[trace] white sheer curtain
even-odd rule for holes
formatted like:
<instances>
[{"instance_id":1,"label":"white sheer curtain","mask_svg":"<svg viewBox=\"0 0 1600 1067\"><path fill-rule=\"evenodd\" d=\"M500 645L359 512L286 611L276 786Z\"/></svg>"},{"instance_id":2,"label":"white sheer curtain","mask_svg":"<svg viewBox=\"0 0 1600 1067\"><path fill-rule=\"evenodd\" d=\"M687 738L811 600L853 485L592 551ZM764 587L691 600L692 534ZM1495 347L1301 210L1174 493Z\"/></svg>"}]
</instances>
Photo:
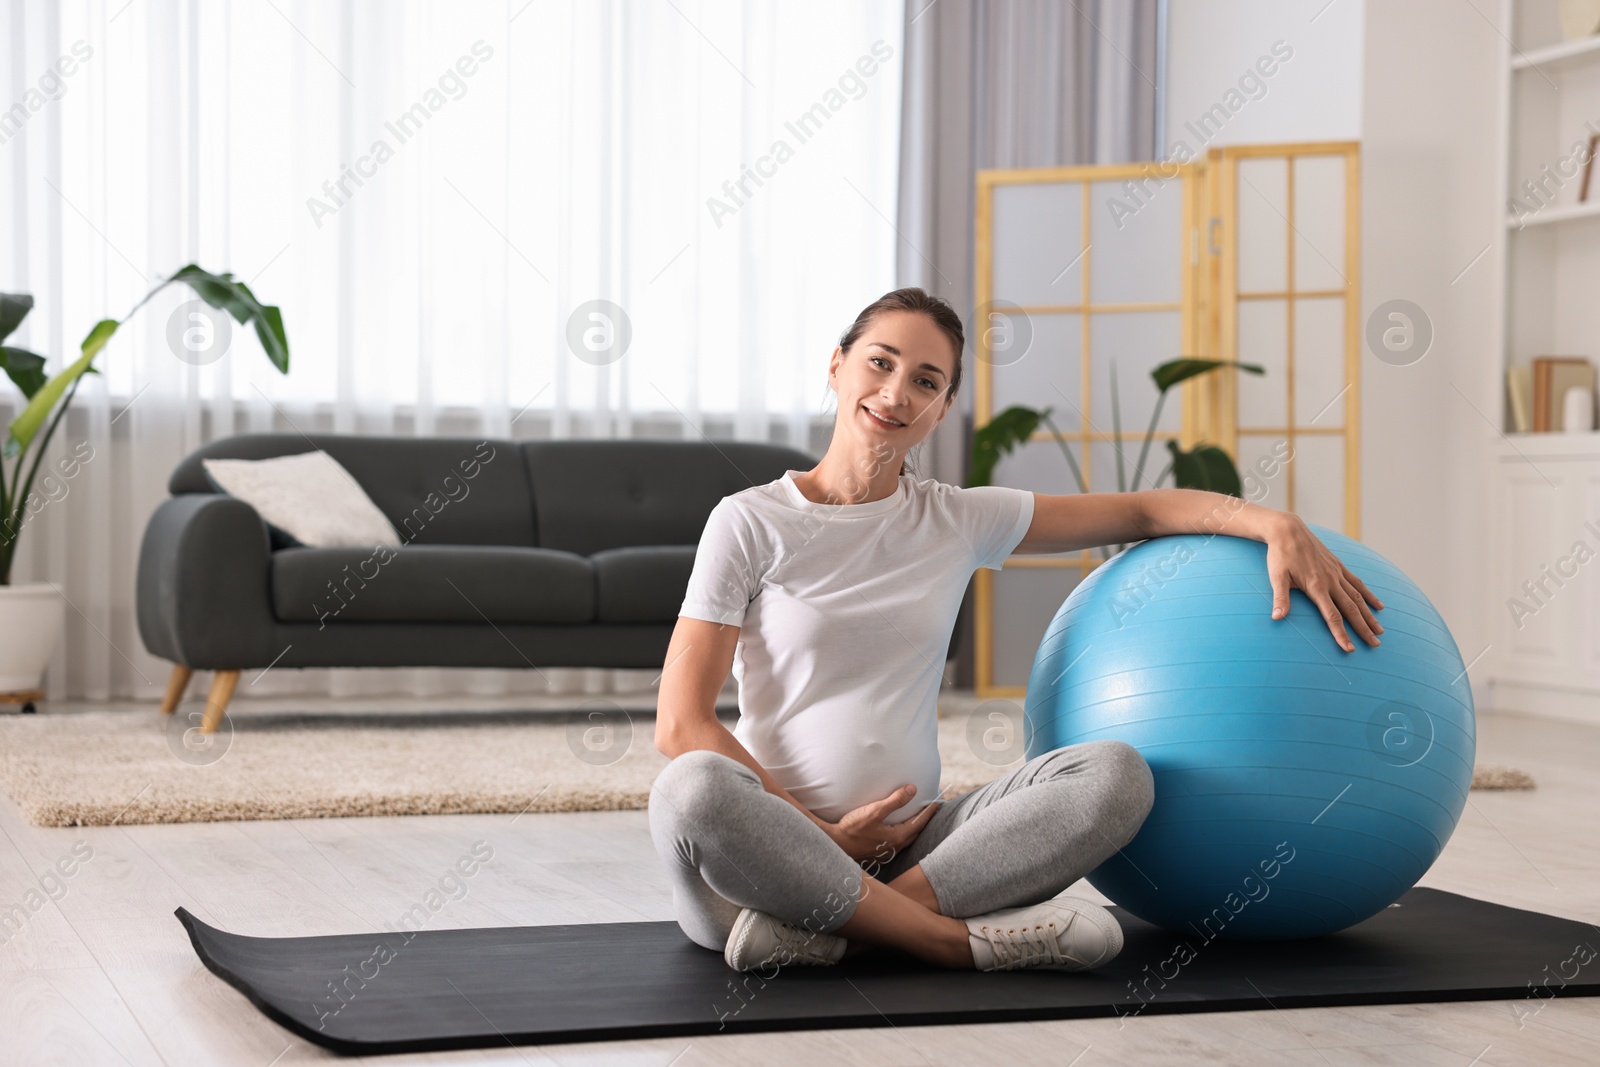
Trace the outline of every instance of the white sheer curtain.
<instances>
[{"instance_id":1,"label":"white sheer curtain","mask_svg":"<svg viewBox=\"0 0 1600 1067\"><path fill-rule=\"evenodd\" d=\"M973 298L975 171L979 169L1118 163L1160 158L1156 124L1165 79L1157 43L1164 34L1165 0L1084 0L1067 5L1048 0L915 0L907 8L903 55L906 70L898 210L898 284L922 286L947 298L970 324ZM924 444L923 470L945 482L962 483L967 466L974 389L964 387L953 416L945 419ZM957 685L972 685L971 592L958 627Z\"/></svg>"},{"instance_id":2,"label":"white sheer curtain","mask_svg":"<svg viewBox=\"0 0 1600 1067\"><path fill-rule=\"evenodd\" d=\"M133 616L134 573L141 533L175 463L206 439L266 430L514 437L707 436L773 440L815 450L826 442L825 363L839 333L859 308L894 285L903 4L844 0L796 5L734 0L438 2L119 0L54 3L12 1L0 29L0 291L33 293L37 307L12 342L66 363L95 320L123 316L155 283L189 261L234 274L282 311L291 346L291 374L278 375L250 332L236 328L225 356L204 366L168 334L190 292L174 286L140 311L104 351L57 435L53 454L87 441L94 456L26 526L13 580L53 579L70 600L68 634L47 676L52 698L158 697L167 667L143 651ZM270 671L250 694L503 693L545 689L535 671ZM566 340L570 313L595 298L621 306L633 333L622 357L577 359ZM548 671L558 688L593 690L640 680L612 672ZM0 416L15 412L20 393L0 385Z\"/></svg>"}]
</instances>

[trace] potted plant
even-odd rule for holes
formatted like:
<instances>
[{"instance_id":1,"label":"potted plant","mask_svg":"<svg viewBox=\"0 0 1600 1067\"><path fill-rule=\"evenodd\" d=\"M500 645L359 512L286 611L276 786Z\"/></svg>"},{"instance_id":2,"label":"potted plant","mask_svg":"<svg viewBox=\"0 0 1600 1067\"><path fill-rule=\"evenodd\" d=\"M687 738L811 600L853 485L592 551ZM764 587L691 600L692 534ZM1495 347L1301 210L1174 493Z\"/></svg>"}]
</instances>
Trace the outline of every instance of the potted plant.
<instances>
[{"instance_id":1,"label":"potted plant","mask_svg":"<svg viewBox=\"0 0 1600 1067\"><path fill-rule=\"evenodd\" d=\"M11 421L0 452L0 701L8 696L31 711L31 700L41 697L38 685L64 629L65 606L55 585L48 581L13 585L11 572L17 546L28 519L42 507L32 491L44 455L84 375L97 372L92 363L120 326L163 288L178 282L187 284L207 304L226 311L242 325L252 325L270 361L283 373L287 374L289 350L278 307L261 304L243 282L234 280L230 273L212 274L191 263L167 278L145 295L121 320L107 318L95 324L83 341L79 358L53 377L46 377L44 356L4 343L33 309L32 295L0 293L0 366L28 401ZM57 462L62 475L73 477L82 457L79 451Z\"/></svg>"},{"instance_id":2,"label":"potted plant","mask_svg":"<svg viewBox=\"0 0 1600 1067\"><path fill-rule=\"evenodd\" d=\"M1051 408L1037 409L1019 405L1007 408L975 432L967 486L989 485L996 463L1020 443L1030 439L1042 422L1062 451L1081 493L1087 491L1081 470L1063 435L1050 418ZM1175 440L1166 442L1172 459L1150 485L1155 489L1172 473L1175 488L1191 488L1241 496L1241 479L1231 458L1218 446L1202 443L1190 450L1181 449ZM1165 397L1173 385L1224 366L1234 366L1247 373L1264 374L1262 366L1231 361L1182 358L1159 365L1150 372L1159 392L1148 429L1135 465L1131 487L1126 482L1122 450L1116 449L1118 491L1137 491ZM1110 368L1114 442L1121 439L1120 414L1114 361ZM1100 546L1103 560L1113 555L1108 546ZM1127 546L1116 545L1118 553Z\"/></svg>"}]
</instances>

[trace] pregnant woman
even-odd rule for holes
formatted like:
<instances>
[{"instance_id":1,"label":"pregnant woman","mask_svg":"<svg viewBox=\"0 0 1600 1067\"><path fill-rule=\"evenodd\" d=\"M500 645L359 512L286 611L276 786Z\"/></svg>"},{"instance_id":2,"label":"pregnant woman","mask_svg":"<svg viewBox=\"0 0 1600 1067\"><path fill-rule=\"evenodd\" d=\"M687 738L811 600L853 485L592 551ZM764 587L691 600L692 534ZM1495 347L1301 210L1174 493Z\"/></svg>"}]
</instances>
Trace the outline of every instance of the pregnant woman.
<instances>
[{"instance_id":1,"label":"pregnant woman","mask_svg":"<svg viewBox=\"0 0 1600 1067\"><path fill-rule=\"evenodd\" d=\"M1287 616L1290 587L1300 587L1318 606L1339 647L1353 651L1344 620L1368 643L1378 645L1377 599L1294 514L1192 489L1048 496L1005 487L960 488L907 474L903 459L948 412L961 379L962 323L948 303L912 287L891 292L862 311L832 354L828 383L839 399L832 440L818 466L732 495L713 509L702 536L661 679L655 744L671 760L652 786L648 814L653 842L669 872L678 922L688 937L742 971L782 963L826 965L875 946L890 946L934 965L987 971L1035 967L1074 971L1099 967L1121 950L1122 932L1111 913L1090 901L1058 895L1133 838L1154 802L1150 769L1132 746L1111 739L1056 748L959 797L940 801L936 703L949 641L964 591L977 567L999 568L1012 552L1060 552L1174 534L1218 532L1266 542L1273 619ZM730 668L738 681L740 717L732 733L716 719L714 704Z\"/></svg>"}]
</instances>

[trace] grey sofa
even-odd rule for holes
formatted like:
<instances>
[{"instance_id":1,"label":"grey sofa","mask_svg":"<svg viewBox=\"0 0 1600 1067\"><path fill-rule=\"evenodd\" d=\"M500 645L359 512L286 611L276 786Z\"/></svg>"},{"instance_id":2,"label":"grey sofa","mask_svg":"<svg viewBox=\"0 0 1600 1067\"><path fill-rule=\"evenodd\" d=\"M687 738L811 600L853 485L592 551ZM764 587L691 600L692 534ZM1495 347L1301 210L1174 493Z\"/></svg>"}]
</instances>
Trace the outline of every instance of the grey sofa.
<instances>
[{"instance_id":1,"label":"grey sofa","mask_svg":"<svg viewBox=\"0 0 1600 1067\"><path fill-rule=\"evenodd\" d=\"M172 496L155 510L143 535L137 577L137 620L148 651L175 663L161 711L174 711L195 668L216 670L201 729L212 733L220 723L241 672L268 668L432 666L660 668L709 511L726 495L815 465L814 459L793 449L755 443L667 440L527 441L295 434L246 434L210 442L184 459L168 480ZM305 548L265 523L251 505L216 491L200 462L206 458L259 459L314 450L323 449L346 468L394 525L401 548Z\"/></svg>"}]
</instances>

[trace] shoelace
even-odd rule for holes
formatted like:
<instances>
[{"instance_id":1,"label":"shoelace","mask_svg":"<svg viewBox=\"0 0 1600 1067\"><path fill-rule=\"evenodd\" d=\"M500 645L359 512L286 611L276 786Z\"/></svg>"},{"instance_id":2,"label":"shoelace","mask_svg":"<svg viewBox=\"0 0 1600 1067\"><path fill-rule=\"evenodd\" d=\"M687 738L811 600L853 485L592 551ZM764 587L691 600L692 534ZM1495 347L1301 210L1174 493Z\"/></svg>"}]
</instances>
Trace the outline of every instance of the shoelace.
<instances>
[{"instance_id":1,"label":"shoelace","mask_svg":"<svg viewBox=\"0 0 1600 1067\"><path fill-rule=\"evenodd\" d=\"M1076 961L1062 953L1054 919L1047 923L1019 928L992 928L986 924L979 927L992 948L997 970L1005 970L1048 962L1054 964ZM1074 913L1067 921L1061 932L1065 932L1078 917Z\"/></svg>"},{"instance_id":2,"label":"shoelace","mask_svg":"<svg viewBox=\"0 0 1600 1067\"><path fill-rule=\"evenodd\" d=\"M780 944L774 949L775 957L779 963L792 962L799 958L824 961L826 957L820 939L825 936L801 929L785 921L779 921L774 924Z\"/></svg>"}]
</instances>

